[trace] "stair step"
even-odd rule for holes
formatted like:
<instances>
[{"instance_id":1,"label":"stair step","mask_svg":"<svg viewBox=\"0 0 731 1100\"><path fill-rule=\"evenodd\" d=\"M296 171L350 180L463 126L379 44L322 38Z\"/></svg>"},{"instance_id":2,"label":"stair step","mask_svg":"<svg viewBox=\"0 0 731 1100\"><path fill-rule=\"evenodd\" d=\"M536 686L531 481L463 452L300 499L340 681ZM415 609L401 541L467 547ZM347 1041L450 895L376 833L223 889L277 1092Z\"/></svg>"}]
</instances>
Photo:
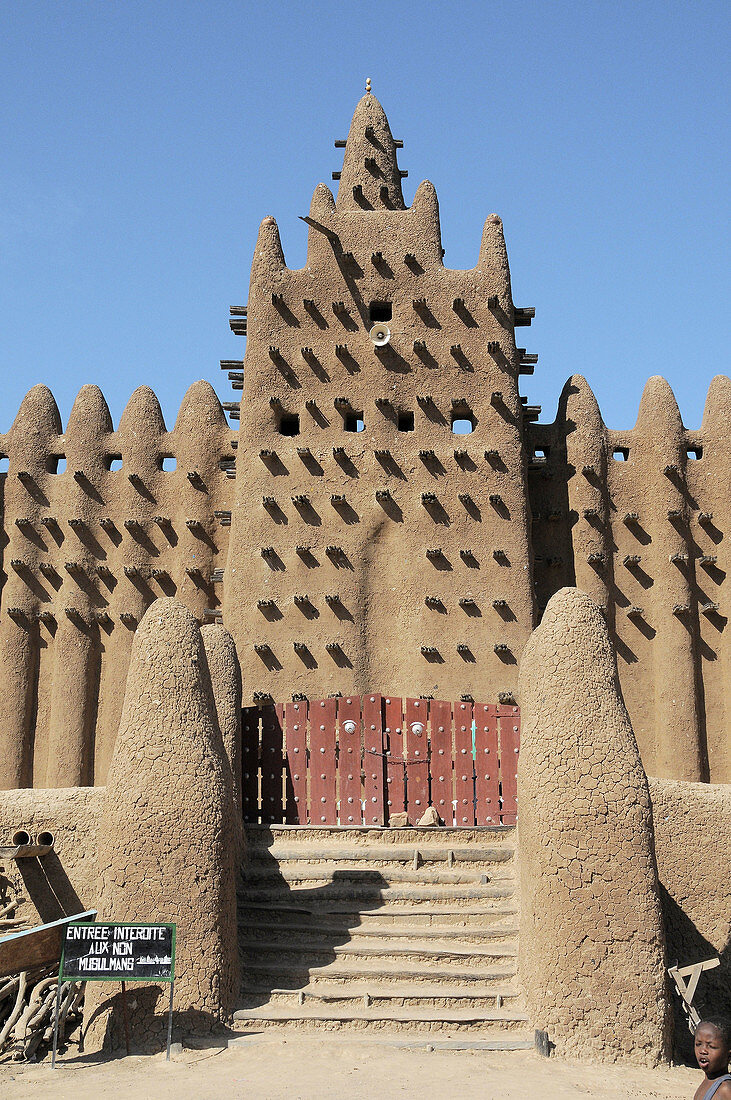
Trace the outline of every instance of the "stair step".
<instances>
[{"instance_id":1,"label":"stair step","mask_svg":"<svg viewBox=\"0 0 731 1100\"><path fill-rule=\"evenodd\" d=\"M494 1000L499 997L505 1000L516 1000L521 996L516 987L502 983L470 983L470 988L466 991L464 983L416 984L384 986L374 982L354 981L345 986L323 983L319 985L308 984L299 988L273 987L267 983L260 986L249 982L241 992L241 999L268 997L273 998L303 998L324 1001L363 1000L366 996L372 1001L414 1000L419 1001L441 1000L450 1001Z\"/></svg>"},{"instance_id":2,"label":"stair step","mask_svg":"<svg viewBox=\"0 0 731 1100\"><path fill-rule=\"evenodd\" d=\"M327 847L306 845L255 849L248 852L248 859L257 862L271 859L279 863L293 861L305 861L317 864L322 861L347 862L364 861L382 863L412 862L416 850L421 863L448 863L450 853L455 863L495 863L508 862L514 857L515 849L513 845L505 845L497 847L452 848L448 846L430 847L383 845L372 844L359 847L349 846L333 846Z\"/></svg>"},{"instance_id":3,"label":"stair step","mask_svg":"<svg viewBox=\"0 0 731 1100\"><path fill-rule=\"evenodd\" d=\"M509 1051L534 1049L535 1041L528 1031L515 1031L505 1032L489 1030L478 1032L463 1032L461 1038L439 1038L435 1035L413 1033L409 1035L400 1028L395 1032L380 1030L372 1035L367 1032L316 1031L318 1042L337 1042L339 1051L345 1045L354 1045L403 1049ZM247 1026L247 1033L230 1038L227 1045L230 1050L243 1049L264 1043L279 1044L284 1038L289 1043L310 1040L310 1033L304 1028L297 1030L283 1026L275 1031L265 1028L257 1029L254 1024Z\"/></svg>"},{"instance_id":4,"label":"stair step","mask_svg":"<svg viewBox=\"0 0 731 1100\"><path fill-rule=\"evenodd\" d=\"M505 875L497 876L476 869L460 870L431 870L427 868L406 868L389 866L371 870L363 867L338 866L331 863L313 865L306 861L295 861L287 864L256 867L251 865L244 872L244 887L268 882L305 883L331 883L337 878L338 882L348 882L387 886L392 883L407 883L433 885L482 884L484 879L507 882Z\"/></svg>"},{"instance_id":5,"label":"stair step","mask_svg":"<svg viewBox=\"0 0 731 1100\"><path fill-rule=\"evenodd\" d=\"M487 946L453 945L449 948L439 948L432 944L421 941L385 947L370 944L354 945L349 942L343 944L313 943L299 944L291 943L286 945L276 942L240 940L239 945L241 953L253 952L260 958L262 953L271 952L282 958L288 955L305 954L310 961L310 966L320 965L316 959L324 957L326 961L331 961L333 955L337 957L388 958L420 958L428 960L459 961L517 957L517 945L497 943Z\"/></svg>"},{"instance_id":6,"label":"stair step","mask_svg":"<svg viewBox=\"0 0 731 1100\"><path fill-rule=\"evenodd\" d=\"M386 826L342 825L329 825L245 824L244 829L248 845L269 846L278 841L307 844L332 843L342 839L345 843L362 843L371 846L394 844L400 845L409 844L444 846L454 843L464 846L473 843L493 843L516 837L516 825L464 826L411 826L405 829Z\"/></svg>"},{"instance_id":7,"label":"stair step","mask_svg":"<svg viewBox=\"0 0 731 1100\"><path fill-rule=\"evenodd\" d=\"M373 925L366 928L328 927L330 934L349 937L350 942L373 938L388 942L401 939L418 940L454 940L461 941L478 938L491 939L517 937L518 931L517 926L497 926L493 925L486 927L475 926L461 927L453 925L439 925L426 927L408 925L395 928L388 925ZM240 921L239 929L244 930L248 939L252 939L252 933L259 933L264 937L271 937L273 933L281 933L289 937L293 935L308 936L314 934L321 937L323 932L323 923L299 923L295 921L280 922L274 925L269 921L258 924Z\"/></svg>"},{"instance_id":8,"label":"stair step","mask_svg":"<svg viewBox=\"0 0 731 1100\"><path fill-rule=\"evenodd\" d=\"M418 922L427 921L431 924L436 920L473 922L491 922L518 914L518 907L509 903L488 908L482 906L436 907L431 903L420 905L381 906L373 910L361 910L347 902L331 904L305 906L283 900L275 906L268 902L255 902L245 899L240 902L239 913L241 917L250 911L253 919L260 919L263 912L272 923L290 919L292 914L305 914L316 915L322 926L336 925L352 927L375 921L386 921L395 925L407 920Z\"/></svg>"},{"instance_id":9,"label":"stair step","mask_svg":"<svg viewBox=\"0 0 731 1100\"><path fill-rule=\"evenodd\" d=\"M296 1007L296 1011L286 1006L268 1006L250 1009L239 1009L234 1012L234 1024L255 1021L269 1024L330 1023L357 1025L380 1024L384 1022L411 1025L436 1025L440 1030L450 1026L500 1024L504 1027L527 1023L528 1017L524 1012L504 1010L426 1008L368 1007L361 1006L357 1012L346 1008L302 1005Z\"/></svg>"},{"instance_id":10,"label":"stair step","mask_svg":"<svg viewBox=\"0 0 731 1100\"><path fill-rule=\"evenodd\" d=\"M395 960L388 967L383 964L389 960L376 958L356 960L340 957L316 967L300 960L294 962L284 961L278 953L272 959L250 958L243 969L244 975L257 974L260 981L266 980L276 987L287 987L290 982L299 987L305 984L315 985L332 981L351 982L357 979L382 983L412 982L428 984L437 981L461 982L468 988L475 982L511 982L516 974L514 959L502 958L491 966L480 963L465 969L462 960L451 966L442 959L439 965L425 969L422 961L415 962L407 958Z\"/></svg>"},{"instance_id":11,"label":"stair step","mask_svg":"<svg viewBox=\"0 0 731 1100\"><path fill-rule=\"evenodd\" d=\"M245 894L245 899L262 902L269 901L277 905L283 897L295 899L298 893L311 895L297 900L317 905L325 892L328 901L341 900L378 903L385 901L453 901L458 904L479 899L498 899L515 897L515 885L511 882L504 885L440 886L425 886L421 889L405 887L374 887L362 882L341 883L336 881L314 890L291 890L284 887L267 889L260 887L251 890Z\"/></svg>"}]
</instances>

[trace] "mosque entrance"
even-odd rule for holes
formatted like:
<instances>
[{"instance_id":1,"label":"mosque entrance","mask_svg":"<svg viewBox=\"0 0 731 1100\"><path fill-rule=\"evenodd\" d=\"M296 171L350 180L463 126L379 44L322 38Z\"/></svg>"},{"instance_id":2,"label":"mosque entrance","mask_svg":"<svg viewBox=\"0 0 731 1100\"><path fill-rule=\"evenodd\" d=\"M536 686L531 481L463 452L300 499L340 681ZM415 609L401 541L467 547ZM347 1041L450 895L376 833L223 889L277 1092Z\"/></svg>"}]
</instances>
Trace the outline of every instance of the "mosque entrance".
<instances>
[{"instance_id":1,"label":"mosque entrance","mask_svg":"<svg viewBox=\"0 0 731 1100\"><path fill-rule=\"evenodd\" d=\"M455 827L514 825L517 818L517 767L520 737L520 714L518 706L396 697L374 694L256 705L243 710L242 735L242 807L244 823L326 826L385 826L395 823L416 825L432 807L444 825Z\"/></svg>"}]
</instances>

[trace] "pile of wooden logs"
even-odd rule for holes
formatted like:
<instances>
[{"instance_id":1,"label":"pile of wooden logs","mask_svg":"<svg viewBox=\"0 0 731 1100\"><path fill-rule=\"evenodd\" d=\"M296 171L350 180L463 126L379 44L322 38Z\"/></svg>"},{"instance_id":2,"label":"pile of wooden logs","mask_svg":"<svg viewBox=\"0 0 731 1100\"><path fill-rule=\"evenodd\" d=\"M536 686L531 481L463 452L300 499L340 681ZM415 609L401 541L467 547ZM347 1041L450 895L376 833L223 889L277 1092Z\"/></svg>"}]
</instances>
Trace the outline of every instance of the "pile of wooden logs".
<instances>
[{"instance_id":1,"label":"pile of wooden logs","mask_svg":"<svg viewBox=\"0 0 731 1100\"><path fill-rule=\"evenodd\" d=\"M53 1039L55 1005L58 987L58 975L45 970L23 973L0 981L0 1058L9 1057L14 1060L35 1060L40 1045L48 1049ZM80 1023L84 988L84 983L62 982L59 1012L59 1045L63 1042L67 1027L70 1031Z\"/></svg>"},{"instance_id":2,"label":"pile of wooden logs","mask_svg":"<svg viewBox=\"0 0 731 1100\"><path fill-rule=\"evenodd\" d=\"M45 967L0 979L0 1060L35 1060L41 1050L48 1050L52 1042L55 1006L58 985L57 972ZM0 935L22 930L29 923L16 915L23 898L14 888L12 881L3 874L4 868L0 865ZM63 982L59 1010L59 1044L63 1042L65 1034L81 1023L84 983Z\"/></svg>"}]
</instances>

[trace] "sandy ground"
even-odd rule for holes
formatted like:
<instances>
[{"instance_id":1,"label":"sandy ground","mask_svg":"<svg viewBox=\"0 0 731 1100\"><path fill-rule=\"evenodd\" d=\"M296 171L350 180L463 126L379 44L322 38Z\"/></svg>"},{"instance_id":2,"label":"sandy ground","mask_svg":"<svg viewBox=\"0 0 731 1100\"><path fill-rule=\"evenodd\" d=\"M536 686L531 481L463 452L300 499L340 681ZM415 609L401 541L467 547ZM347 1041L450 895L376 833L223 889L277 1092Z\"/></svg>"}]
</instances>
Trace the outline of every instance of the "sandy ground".
<instances>
[{"instance_id":1,"label":"sandy ground","mask_svg":"<svg viewBox=\"0 0 731 1100\"><path fill-rule=\"evenodd\" d=\"M525 1100L526 1096L555 1100L591 1096L608 1100L691 1098L701 1078L699 1071L683 1067L649 1070L626 1066L583 1065L542 1059L531 1051L497 1052L392 1049L384 1045L306 1039L280 1040L266 1039L240 1049L185 1050L167 1064L163 1055L122 1058L101 1064L72 1055L60 1061L53 1072L48 1061L36 1065L0 1064L0 1096L5 1100L53 1098L57 1100L94 1100L110 1098L129 1100L219 1100L396 1100L450 1097L459 1100Z\"/></svg>"}]
</instances>

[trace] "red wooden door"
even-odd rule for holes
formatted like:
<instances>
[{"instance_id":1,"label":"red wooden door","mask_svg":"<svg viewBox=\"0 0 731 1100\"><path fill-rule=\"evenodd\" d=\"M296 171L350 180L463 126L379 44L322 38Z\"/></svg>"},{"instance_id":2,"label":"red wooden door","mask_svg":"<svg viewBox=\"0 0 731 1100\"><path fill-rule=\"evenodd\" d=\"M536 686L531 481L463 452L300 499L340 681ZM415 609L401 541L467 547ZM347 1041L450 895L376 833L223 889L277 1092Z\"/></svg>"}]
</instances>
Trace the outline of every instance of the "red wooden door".
<instances>
[{"instance_id":1,"label":"red wooden door","mask_svg":"<svg viewBox=\"0 0 731 1100\"><path fill-rule=\"evenodd\" d=\"M428 700L406 698L405 703L406 747L407 761L406 774L408 819L411 824L416 824L429 806L428 739L427 723L428 719Z\"/></svg>"},{"instance_id":2,"label":"red wooden door","mask_svg":"<svg viewBox=\"0 0 731 1100\"><path fill-rule=\"evenodd\" d=\"M303 701L287 702L284 707L284 729L286 752L286 810L285 817L288 824L299 825L306 824L308 820L307 787L308 760L307 753L307 702Z\"/></svg>"},{"instance_id":3,"label":"red wooden door","mask_svg":"<svg viewBox=\"0 0 731 1100\"><path fill-rule=\"evenodd\" d=\"M452 704L444 701L432 701L430 705L430 804L435 808L444 824L449 826L453 825L453 803L452 784L453 762L452 731Z\"/></svg>"},{"instance_id":4,"label":"red wooden door","mask_svg":"<svg viewBox=\"0 0 731 1100\"><path fill-rule=\"evenodd\" d=\"M282 703L275 706L269 705L262 707L261 718L261 819L263 823L281 823L283 812L283 734L282 730L283 712Z\"/></svg>"},{"instance_id":5,"label":"red wooden door","mask_svg":"<svg viewBox=\"0 0 731 1100\"><path fill-rule=\"evenodd\" d=\"M517 822L517 773L520 742L520 715L518 707L498 707L500 722L500 765L501 787L501 823L509 826Z\"/></svg>"},{"instance_id":6,"label":"red wooden door","mask_svg":"<svg viewBox=\"0 0 731 1100\"><path fill-rule=\"evenodd\" d=\"M401 698L387 697L384 702L384 742L387 753L386 772L386 802L387 818L394 813L402 812L406 809L405 764L405 746L403 712L403 702Z\"/></svg>"},{"instance_id":7,"label":"red wooden door","mask_svg":"<svg viewBox=\"0 0 731 1100\"><path fill-rule=\"evenodd\" d=\"M259 753L260 749L259 736L260 712L258 706L245 707L242 712L242 770L241 781L242 803L242 817L244 823L256 823L259 819Z\"/></svg>"},{"instance_id":8,"label":"red wooden door","mask_svg":"<svg viewBox=\"0 0 731 1100\"><path fill-rule=\"evenodd\" d=\"M475 734L475 782L476 810L475 819L477 825L499 825L500 807L497 707L491 704L474 704Z\"/></svg>"},{"instance_id":9,"label":"red wooden door","mask_svg":"<svg viewBox=\"0 0 731 1100\"><path fill-rule=\"evenodd\" d=\"M363 738L364 813L365 825L384 825L385 791L385 766L383 746L382 699L380 695L363 696L362 706Z\"/></svg>"},{"instance_id":10,"label":"red wooden door","mask_svg":"<svg viewBox=\"0 0 731 1100\"><path fill-rule=\"evenodd\" d=\"M338 773L339 814L340 825L362 825L361 786L361 699L357 696L338 699L338 718L339 740Z\"/></svg>"},{"instance_id":11,"label":"red wooden door","mask_svg":"<svg viewBox=\"0 0 731 1100\"><path fill-rule=\"evenodd\" d=\"M454 773L456 808L455 821L457 826L473 826L475 822L475 793L472 731L473 713L473 703L462 701L454 704Z\"/></svg>"},{"instance_id":12,"label":"red wooden door","mask_svg":"<svg viewBox=\"0 0 731 1100\"><path fill-rule=\"evenodd\" d=\"M309 712L310 746L310 822L314 825L337 825L336 788L336 731L337 699L330 698L310 703Z\"/></svg>"}]
</instances>

